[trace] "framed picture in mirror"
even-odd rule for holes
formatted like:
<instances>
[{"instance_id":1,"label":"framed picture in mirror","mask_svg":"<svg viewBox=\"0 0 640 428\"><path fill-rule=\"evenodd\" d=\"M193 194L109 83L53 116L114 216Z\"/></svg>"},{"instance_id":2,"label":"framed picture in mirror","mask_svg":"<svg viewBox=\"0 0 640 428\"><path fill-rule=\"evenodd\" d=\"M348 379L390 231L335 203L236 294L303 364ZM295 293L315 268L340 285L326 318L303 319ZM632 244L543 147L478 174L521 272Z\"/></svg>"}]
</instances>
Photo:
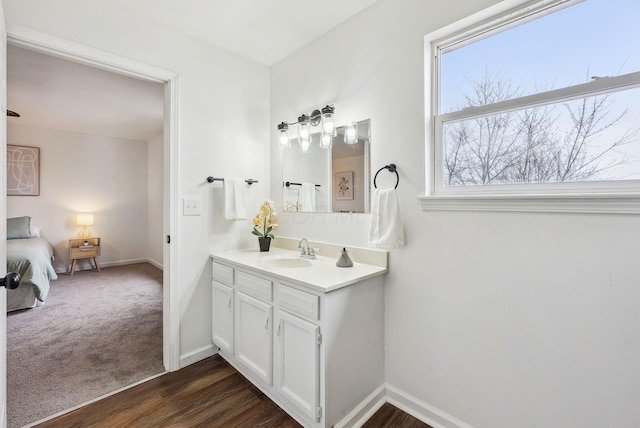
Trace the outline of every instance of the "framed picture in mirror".
<instances>
[{"instance_id":1,"label":"framed picture in mirror","mask_svg":"<svg viewBox=\"0 0 640 428\"><path fill-rule=\"evenodd\" d=\"M337 172L335 175L335 194L336 200L354 200L353 187L353 183L354 171L345 171L343 172Z\"/></svg>"}]
</instances>

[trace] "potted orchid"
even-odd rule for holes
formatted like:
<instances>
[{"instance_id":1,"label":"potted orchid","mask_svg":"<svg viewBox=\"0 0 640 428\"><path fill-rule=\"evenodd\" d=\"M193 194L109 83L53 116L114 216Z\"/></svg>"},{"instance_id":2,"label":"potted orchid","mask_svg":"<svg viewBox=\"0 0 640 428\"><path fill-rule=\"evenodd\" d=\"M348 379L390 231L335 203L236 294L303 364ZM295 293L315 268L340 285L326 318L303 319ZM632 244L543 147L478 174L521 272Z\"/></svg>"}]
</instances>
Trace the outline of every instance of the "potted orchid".
<instances>
[{"instance_id":1,"label":"potted orchid","mask_svg":"<svg viewBox=\"0 0 640 428\"><path fill-rule=\"evenodd\" d=\"M253 234L259 237L260 251L269 251L271 239L276 239L272 232L277 226L277 214L274 208L274 203L267 199L260 207L260 208L253 220L254 227L252 233Z\"/></svg>"}]
</instances>

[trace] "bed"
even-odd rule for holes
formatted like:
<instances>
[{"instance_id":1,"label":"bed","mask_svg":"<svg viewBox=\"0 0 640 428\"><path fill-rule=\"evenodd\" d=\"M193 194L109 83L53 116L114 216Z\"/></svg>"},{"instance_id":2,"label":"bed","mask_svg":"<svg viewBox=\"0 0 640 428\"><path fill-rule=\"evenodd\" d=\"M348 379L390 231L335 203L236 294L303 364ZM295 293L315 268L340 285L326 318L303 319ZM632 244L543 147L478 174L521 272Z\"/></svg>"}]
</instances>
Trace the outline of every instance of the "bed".
<instances>
[{"instance_id":1,"label":"bed","mask_svg":"<svg viewBox=\"0 0 640 428\"><path fill-rule=\"evenodd\" d=\"M13 311L28 308L32 308L43 304L49 291L50 281L57 279L57 275L51 263L54 253L52 245L44 238L37 236L31 237L39 233L32 233L29 216L12 219L7 219L7 272L16 272L20 274L20 286L13 290L7 290L7 311Z\"/></svg>"}]
</instances>

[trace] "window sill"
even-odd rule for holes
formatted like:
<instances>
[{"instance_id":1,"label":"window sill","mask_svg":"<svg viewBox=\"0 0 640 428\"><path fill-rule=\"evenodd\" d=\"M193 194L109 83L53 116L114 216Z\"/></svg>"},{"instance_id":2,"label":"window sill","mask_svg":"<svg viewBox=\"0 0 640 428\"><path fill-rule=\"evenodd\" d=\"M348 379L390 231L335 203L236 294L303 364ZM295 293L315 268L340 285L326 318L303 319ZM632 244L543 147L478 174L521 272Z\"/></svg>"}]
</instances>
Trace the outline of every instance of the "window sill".
<instances>
[{"instance_id":1,"label":"window sill","mask_svg":"<svg viewBox=\"0 0 640 428\"><path fill-rule=\"evenodd\" d=\"M418 197L423 211L469 211L492 212L529 212L607 214L640 214L640 194L575 194L571 195L482 195L424 196Z\"/></svg>"}]
</instances>

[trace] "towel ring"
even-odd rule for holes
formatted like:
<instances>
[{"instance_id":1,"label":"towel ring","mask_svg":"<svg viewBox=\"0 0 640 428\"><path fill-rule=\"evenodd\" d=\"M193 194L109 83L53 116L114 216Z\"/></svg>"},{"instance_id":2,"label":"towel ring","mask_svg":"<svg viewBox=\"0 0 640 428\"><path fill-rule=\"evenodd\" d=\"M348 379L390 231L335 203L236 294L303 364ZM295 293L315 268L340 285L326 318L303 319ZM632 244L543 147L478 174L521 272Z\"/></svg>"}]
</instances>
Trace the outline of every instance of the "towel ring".
<instances>
[{"instance_id":1,"label":"towel ring","mask_svg":"<svg viewBox=\"0 0 640 428\"><path fill-rule=\"evenodd\" d=\"M387 169L389 172L394 173L396 174L396 178L397 178L396 184L394 188L397 188L399 183L399 174L398 174L396 165L392 163L393 164L386 165L378 170L375 175L374 178L374 187L377 188L376 181L376 179L378 175L383 169Z\"/></svg>"}]
</instances>

